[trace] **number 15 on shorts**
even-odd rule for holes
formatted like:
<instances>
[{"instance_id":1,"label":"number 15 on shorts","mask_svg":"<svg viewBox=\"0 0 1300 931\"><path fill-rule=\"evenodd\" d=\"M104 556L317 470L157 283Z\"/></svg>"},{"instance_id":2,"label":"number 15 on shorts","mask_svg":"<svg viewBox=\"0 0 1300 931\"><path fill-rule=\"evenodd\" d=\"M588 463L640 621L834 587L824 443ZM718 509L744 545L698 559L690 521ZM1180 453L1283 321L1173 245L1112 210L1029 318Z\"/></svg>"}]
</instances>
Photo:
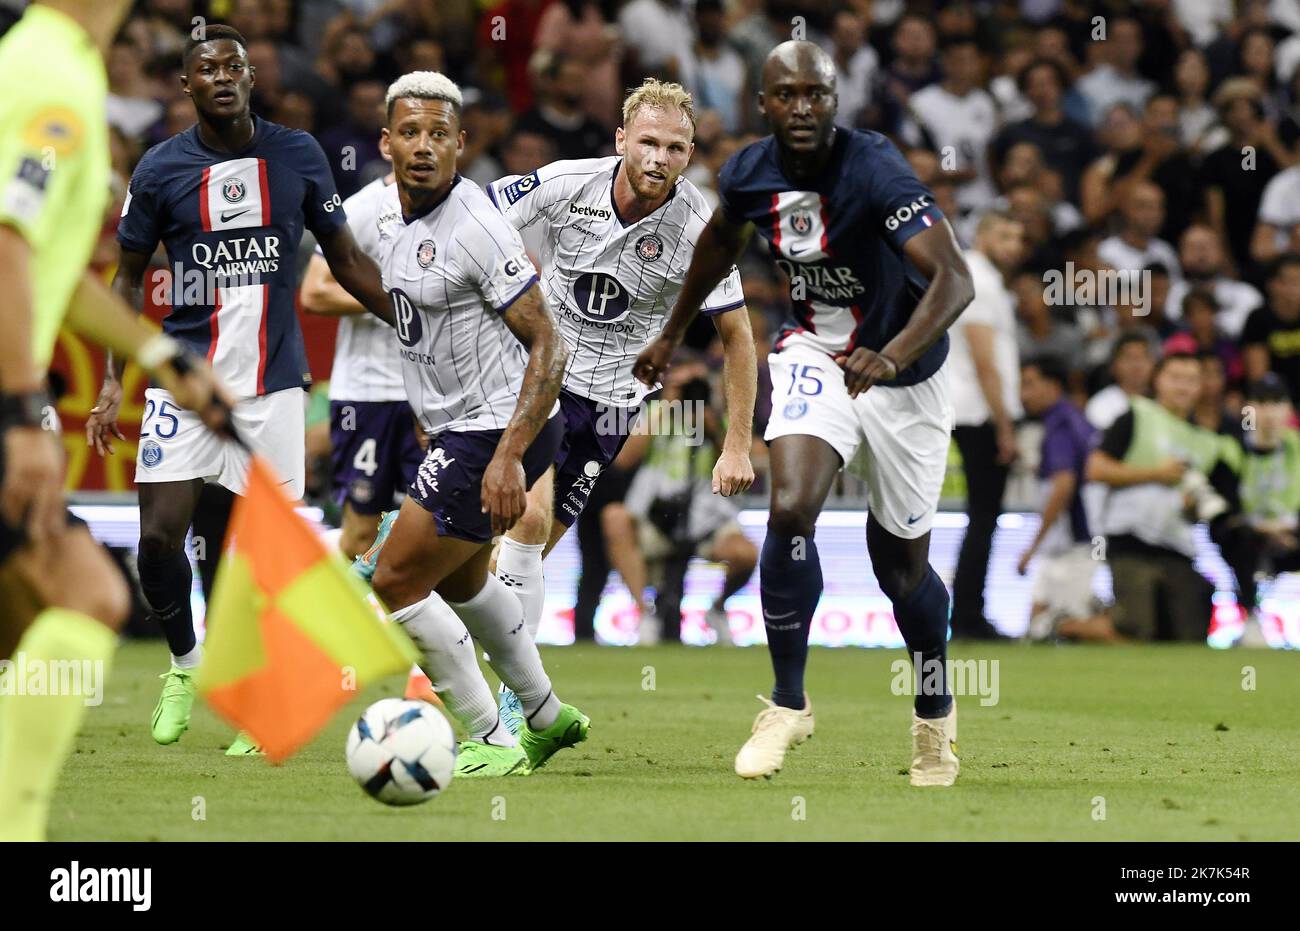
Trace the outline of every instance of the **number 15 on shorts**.
<instances>
[{"instance_id":1,"label":"number 15 on shorts","mask_svg":"<svg viewBox=\"0 0 1300 931\"><path fill-rule=\"evenodd\" d=\"M823 388L823 384L819 377L822 371L819 367L811 365L794 365L791 369L791 382L786 394L791 395L797 393L807 396L815 396L821 394Z\"/></svg>"}]
</instances>

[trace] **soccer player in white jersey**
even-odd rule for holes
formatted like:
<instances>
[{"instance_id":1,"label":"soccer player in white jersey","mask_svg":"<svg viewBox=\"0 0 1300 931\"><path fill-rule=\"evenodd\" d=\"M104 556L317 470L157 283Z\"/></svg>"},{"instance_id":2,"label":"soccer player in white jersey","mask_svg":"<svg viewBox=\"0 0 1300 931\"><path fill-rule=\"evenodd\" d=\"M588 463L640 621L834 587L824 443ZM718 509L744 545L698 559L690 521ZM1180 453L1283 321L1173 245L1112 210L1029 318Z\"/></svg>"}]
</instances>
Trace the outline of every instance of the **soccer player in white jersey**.
<instances>
[{"instance_id":1,"label":"soccer player in white jersey","mask_svg":"<svg viewBox=\"0 0 1300 931\"><path fill-rule=\"evenodd\" d=\"M329 389L333 484L342 506L340 549L351 560L373 544L381 513L393 507L395 495L410 485L423 454L403 381L400 358L393 350L393 330L364 309L333 277L320 250L311 258L300 289L301 304L308 313L340 317ZM343 202L348 222L360 249L381 265L401 224L401 208L393 175L374 181Z\"/></svg>"},{"instance_id":2,"label":"soccer player in white jersey","mask_svg":"<svg viewBox=\"0 0 1300 931\"><path fill-rule=\"evenodd\" d=\"M424 668L442 700L471 736L460 748L456 773L461 777L525 774L543 765L555 751L586 739L588 717L556 698L532 639L527 636L520 601L489 570L492 538L510 528L524 513L527 489L553 464L563 434L556 404L567 354L518 233L501 215L481 189L455 172L465 142L460 126L461 91L438 72L414 72L397 80L388 91L388 125L383 132L396 177L403 219L382 268L396 324L392 350L399 356L408 398L429 438L428 450L378 559L372 581L375 592L421 648ZM518 739L505 726L470 641L471 633L488 655L493 669L520 700L525 721Z\"/></svg>"},{"instance_id":3,"label":"soccer player in white jersey","mask_svg":"<svg viewBox=\"0 0 1300 931\"><path fill-rule=\"evenodd\" d=\"M691 97L680 85L648 79L623 101L623 126L615 131L616 156L555 162L528 175L505 177L488 186L488 193L516 229L542 228L541 280L543 292L556 313L570 354L560 399L566 430L555 470L532 489L524 518L502 538L495 572L522 600L531 635L536 635L545 602L542 561L581 513L600 474L615 458L634 427L638 407L649 390L632 376L632 364L641 348L657 336L682 287L696 241L711 212L700 191L682 175L694 149L695 116ZM725 357L727 433L714 473L713 490L726 496L746 491L754 479L749 457L756 372L754 346L738 270L733 266L704 302L701 310L712 317L722 341ZM711 615L720 638L728 638L725 613ZM503 703L514 711L512 698L503 692Z\"/></svg>"},{"instance_id":4,"label":"soccer player in white jersey","mask_svg":"<svg viewBox=\"0 0 1300 931\"><path fill-rule=\"evenodd\" d=\"M581 513L599 476L614 459L634 427L640 403L649 390L630 374L635 355L659 332L683 284L696 241L711 213L700 191L682 175L692 154L695 120L691 96L679 85L648 79L624 100L623 126L615 131L616 156L555 162L525 176L507 176L488 186L487 192L516 229L541 229L541 289L556 313L570 354L560 398L565 433L555 469L531 488L524 517L502 538L495 571L522 601L530 634L536 636L544 605L543 560ZM730 496L747 490L754 478L749 458L756 377L754 345L738 273L734 265L705 301L702 311L712 316L724 348L728 432L713 477L713 491ZM505 689L501 699L512 729L518 726L517 703ZM725 612L709 615L720 637L727 637ZM380 545L390 523L379 526ZM419 693L415 682L407 695Z\"/></svg>"}]
</instances>

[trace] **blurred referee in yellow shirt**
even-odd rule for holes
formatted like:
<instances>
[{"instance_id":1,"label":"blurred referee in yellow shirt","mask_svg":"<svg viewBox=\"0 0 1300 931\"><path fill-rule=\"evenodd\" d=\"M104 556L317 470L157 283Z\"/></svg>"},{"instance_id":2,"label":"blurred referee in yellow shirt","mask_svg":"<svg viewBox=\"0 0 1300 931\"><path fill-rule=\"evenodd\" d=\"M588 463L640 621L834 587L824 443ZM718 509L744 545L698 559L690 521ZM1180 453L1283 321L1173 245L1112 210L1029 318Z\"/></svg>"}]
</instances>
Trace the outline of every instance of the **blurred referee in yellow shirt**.
<instances>
[{"instance_id":1,"label":"blurred referee in yellow shirt","mask_svg":"<svg viewBox=\"0 0 1300 931\"><path fill-rule=\"evenodd\" d=\"M101 682L129 608L128 585L106 552L93 541L85 526L68 515L63 502L64 465L56 415L46 387L46 374L60 327L65 325L93 341L140 364L181 403L199 412L210 429L228 430L229 398L203 361L183 352L172 339L151 333L87 268L109 198L110 169L104 56L131 5L127 0L47 0L34 3L0 42L0 254L0 656L9 686L0 690L0 840L43 840L51 796L62 763L72 746L87 702L84 674L89 671Z\"/></svg>"}]
</instances>

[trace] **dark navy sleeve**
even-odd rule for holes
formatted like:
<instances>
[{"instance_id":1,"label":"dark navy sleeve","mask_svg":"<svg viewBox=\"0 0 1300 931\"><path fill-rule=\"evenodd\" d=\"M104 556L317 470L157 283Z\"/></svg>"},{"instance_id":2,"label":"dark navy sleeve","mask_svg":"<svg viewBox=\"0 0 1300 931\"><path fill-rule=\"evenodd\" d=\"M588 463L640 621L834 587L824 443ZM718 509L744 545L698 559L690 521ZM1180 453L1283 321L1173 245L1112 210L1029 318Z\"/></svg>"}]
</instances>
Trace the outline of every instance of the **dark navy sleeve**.
<instances>
[{"instance_id":1,"label":"dark navy sleeve","mask_svg":"<svg viewBox=\"0 0 1300 931\"><path fill-rule=\"evenodd\" d=\"M716 187L721 208L728 220L737 225L743 225L747 220L740 205L736 201L736 185L739 171L738 166L741 155L747 150L742 149L731 156L724 164L718 174Z\"/></svg>"},{"instance_id":2,"label":"dark navy sleeve","mask_svg":"<svg viewBox=\"0 0 1300 931\"><path fill-rule=\"evenodd\" d=\"M161 238L157 207L159 196L152 160L146 155L133 172L117 229L117 238L123 249L152 256Z\"/></svg>"},{"instance_id":3,"label":"dark navy sleeve","mask_svg":"<svg viewBox=\"0 0 1300 931\"><path fill-rule=\"evenodd\" d=\"M300 143L297 164L307 184L303 207L305 225L319 239L324 235L331 233L346 223L346 215L328 161L318 142L307 133L299 133Z\"/></svg>"},{"instance_id":4,"label":"dark navy sleeve","mask_svg":"<svg viewBox=\"0 0 1300 931\"><path fill-rule=\"evenodd\" d=\"M870 213L874 218L877 233L889 241L899 250L913 236L938 224L945 217L935 204L933 194L923 185L898 149L887 140L881 139L862 156L866 163L862 167L867 177L867 200Z\"/></svg>"}]
</instances>

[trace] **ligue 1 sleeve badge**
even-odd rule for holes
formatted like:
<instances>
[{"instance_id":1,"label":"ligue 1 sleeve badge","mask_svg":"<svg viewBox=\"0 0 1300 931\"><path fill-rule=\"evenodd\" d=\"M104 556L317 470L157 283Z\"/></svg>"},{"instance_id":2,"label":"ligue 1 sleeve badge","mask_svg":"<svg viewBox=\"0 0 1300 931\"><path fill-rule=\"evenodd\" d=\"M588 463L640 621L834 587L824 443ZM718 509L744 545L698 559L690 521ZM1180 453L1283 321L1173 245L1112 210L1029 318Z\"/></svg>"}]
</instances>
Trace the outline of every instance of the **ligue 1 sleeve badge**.
<instances>
[{"instance_id":1,"label":"ligue 1 sleeve badge","mask_svg":"<svg viewBox=\"0 0 1300 931\"><path fill-rule=\"evenodd\" d=\"M656 260L663 254L664 248L663 240L657 235L652 233L643 236L637 241L635 247L637 256L644 262L652 262Z\"/></svg>"},{"instance_id":2,"label":"ligue 1 sleeve badge","mask_svg":"<svg viewBox=\"0 0 1300 931\"><path fill-rule=\"evenodd\" d=\"M421 242L417 249L417 260L421 267L426 269L433 263L436 253L436 247L434 241L428 239Z\"/></svg>"}]
</instances>

